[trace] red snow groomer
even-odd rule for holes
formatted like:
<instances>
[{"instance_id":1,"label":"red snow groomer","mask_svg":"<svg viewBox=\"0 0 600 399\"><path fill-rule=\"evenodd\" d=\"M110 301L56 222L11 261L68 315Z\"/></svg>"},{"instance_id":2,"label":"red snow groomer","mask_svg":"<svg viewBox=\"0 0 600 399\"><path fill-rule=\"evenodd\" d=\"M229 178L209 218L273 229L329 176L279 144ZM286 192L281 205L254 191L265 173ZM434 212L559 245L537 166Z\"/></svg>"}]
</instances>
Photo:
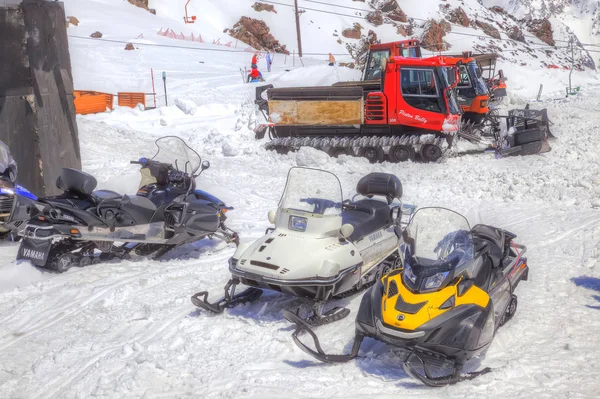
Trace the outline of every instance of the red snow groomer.
<instances>
[{"instance_id":1,"label":"red snow groomer","mask_svg":"<svg viewBox=\"0 0 600 399\"><path fill-rule=\"evenodd\" d=\"M311 87L275 88L271 85L257 87L255 102L270 123L260 125L255 129L256 139L263 139L266 134L271 139L265 148L284 152L308 146L319 149L334 157L344 154L367 158L371 162L379 162L387 159L392 162L402 162L419 158L425 162L438 162L451 146L461 126L461 110L457 100L456 86L460 80L459 66L442 56L419 58L392 56L380 58L380 72L378 78L355 82L342 82L333 86ZM501 155L518 154L525 155L547 151L548 121L546 111L513 110L506 118L505 129L501 129L499 119L492 138L486 138L466 132L460 132L461 137L483 144Z\"/></svg>"},{"instance_id":2,"label":"red snow groomer","mask_svg":"<svg viewBox=\"0 0 600 399\"><path fill-rule=\"evenodd\" d=\"M418 58L390 57L381 59L381 76L377 85L371 81L337 86L313 87L273 88L272 84L257 88L256 101L260 109L268 114L269 123L256 128L256 137L261 140L267 132L271 139L266 148L282 151L293 150L307 146L323 150L334 157L343 154L365 157L372 162L382 161L386 156L393 162L413 160L418 156L426 162L437 162L451 145L453 138L459 130L461 112L456 100L455 90L458 68L445 63L444 57ZM262 97L266 91L266 100Z\"/></svg>"}]
</instances>

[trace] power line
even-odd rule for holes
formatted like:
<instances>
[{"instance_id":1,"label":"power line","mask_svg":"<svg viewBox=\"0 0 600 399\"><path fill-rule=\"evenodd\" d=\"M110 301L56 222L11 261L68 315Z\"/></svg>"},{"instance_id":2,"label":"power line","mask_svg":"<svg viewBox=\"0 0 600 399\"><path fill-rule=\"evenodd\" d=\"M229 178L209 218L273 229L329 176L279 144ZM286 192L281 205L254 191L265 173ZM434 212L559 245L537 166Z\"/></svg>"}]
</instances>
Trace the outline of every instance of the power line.
<instances>
[{"instance_id":1,"label":"power line","mask_svg":"<svg viewBox=\"0 0 600 399\"><path fill-rule=\"evenodd\" d=\"M370 12L373 10L366 9L362 9L353 7L338 5L333 4L319 1L311 0L304 0L304 1L312 3L320 4L337 7L342 8L359 11L366 12Z\"/></svg>"},{"instance_id":2,"label":"power line","mask_svg":"<svg viewBox=\"0 0 600 399\"><path fill-rule=\"evenodd\" d=\"M70 35L67 37L72 38L99 41L115 43L124 44L132 43L131 44L140 46L159 47L174 48L191 50L204 51L228 52L243 53L248 53L248 51L242 50L229 50L223 49L203 48L182 46L170 45L159 44L153 43L143 43L137 42L116 40L112 39L96 38L82 36Z\"/></svg>"}]
</instances>

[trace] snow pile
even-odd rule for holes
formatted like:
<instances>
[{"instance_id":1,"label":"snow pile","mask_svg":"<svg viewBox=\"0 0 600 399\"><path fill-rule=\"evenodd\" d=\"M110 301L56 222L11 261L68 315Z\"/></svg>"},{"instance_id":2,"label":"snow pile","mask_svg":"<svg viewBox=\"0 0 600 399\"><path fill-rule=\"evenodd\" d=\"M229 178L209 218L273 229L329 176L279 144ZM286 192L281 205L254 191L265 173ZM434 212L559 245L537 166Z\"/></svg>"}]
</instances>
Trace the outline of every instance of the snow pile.
<instances>
[{"instance_id":1,"label":"snow pile","mask_svg":"<svg viewBox=\"0 0 600 399\"><path fill-rule=\"evenodd\" d=\"M195 114L197 110L197 106L193 101L185 99L177 98L176 97L175 102L176 106L184 113L187 115L193 115Z\"/></svg>"}]
</instances>

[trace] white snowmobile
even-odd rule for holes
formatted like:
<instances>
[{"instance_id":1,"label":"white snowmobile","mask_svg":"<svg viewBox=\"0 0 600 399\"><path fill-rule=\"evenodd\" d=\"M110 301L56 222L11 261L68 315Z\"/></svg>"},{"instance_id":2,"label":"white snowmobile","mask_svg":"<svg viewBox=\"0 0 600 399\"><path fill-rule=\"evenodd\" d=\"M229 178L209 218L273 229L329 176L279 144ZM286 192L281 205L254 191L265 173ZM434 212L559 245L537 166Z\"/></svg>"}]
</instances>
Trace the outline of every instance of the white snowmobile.
<instances>
[{"instance_id":1,"label":"white snowmobile","mask_svg":"<svg viewBox=\"0 0 600 399\"><path fill-rule=\"evenodd\" d=\"M334 174L322 170L294 167L289 171L286 186L277 211L269 211L268 218L275 228L268 228L265 236L250 245L242 243L228 263L232 277L226 285L224 298L214 303L207 302L208 292L199 292L190 298L197 307L216 313L243 303L257 300L265 289L281 292L293 296L314 299L313 314L306 320L312 325L321 325L344 318L349 313L349 309L336 307L324 313L323 308L328 300L356 292L378 280L398 266L397 248L398 240L394 230L401 225L403 208L401 204L391 204L396 199L401 200L402 188L400 180L394 175L382 173L372 173L362 178L357 185L357 193L366 198L343 201L340 182ZM234 292L240 283L251 287L238 294ZM373 199L374 196L383 197L384 201Z\"/></svg>"}]
</instances>

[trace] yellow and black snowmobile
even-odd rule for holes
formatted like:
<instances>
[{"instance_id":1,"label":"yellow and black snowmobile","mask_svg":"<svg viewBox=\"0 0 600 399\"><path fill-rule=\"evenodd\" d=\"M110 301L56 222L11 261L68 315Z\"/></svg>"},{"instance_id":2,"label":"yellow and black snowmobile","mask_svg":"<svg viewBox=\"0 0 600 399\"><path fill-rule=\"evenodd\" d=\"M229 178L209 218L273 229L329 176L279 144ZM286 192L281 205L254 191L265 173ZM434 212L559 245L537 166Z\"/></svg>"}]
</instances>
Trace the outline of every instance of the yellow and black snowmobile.
<instances>
[{"instance_id":1,"label":"yellow and black snowmobile","mask_svg":"<svg viewBox=\"0 0 600 399\"><path fill-rule=\"evenodd\" d=\"M515 235L502 229L480 224L471 229L466 219L461 215L445 208L422 208L417 211L404 231L397 229L403 267L383 276L363 297L356 320L356 334L351 353L347 355L329 355L324 353L317 337L308 324L292 313L285 312L286 318L298 325L293 337L297 345L307 353L324 362L346 362L358 356L360 346L366 336L405 350L404 368L408 374L429 386L441 386L453 383L488 372L487 368L475 373L463 374L463 367L467 361L486 352L498 328L507 322L516 312L517 298L514 292L519 282L527 279L529 270L524 255L527 248L514 242ZM315 351L298 338L305 331L314 339Z\"/></svg>"}]
</instances>

